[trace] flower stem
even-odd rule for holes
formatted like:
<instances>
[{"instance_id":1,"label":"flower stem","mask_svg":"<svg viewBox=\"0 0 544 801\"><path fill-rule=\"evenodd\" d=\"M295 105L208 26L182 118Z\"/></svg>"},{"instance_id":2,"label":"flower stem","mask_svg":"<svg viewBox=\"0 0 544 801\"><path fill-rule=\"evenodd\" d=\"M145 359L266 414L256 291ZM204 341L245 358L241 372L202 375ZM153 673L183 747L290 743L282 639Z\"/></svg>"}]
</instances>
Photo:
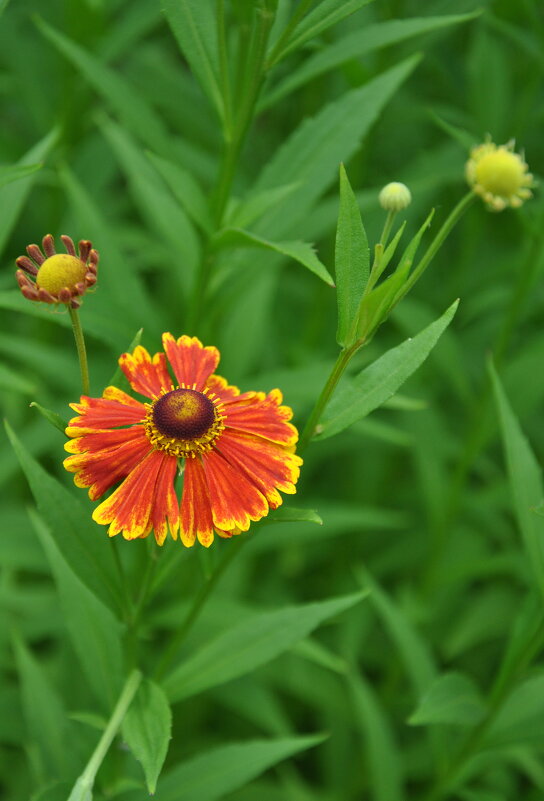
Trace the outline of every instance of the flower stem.
<instances>
[{"instance_id":1,"label":"flower stem","mask_svg":"<svg viewBox=\"0 0 544 801\"><path fill-rule=\"evenodd\" d=\"M180 647L202 610L206 602L220 579L228 567L240 551L243 544L250 539L239 534L231 543L224 556L206 582L202 585L181 625L165 650L155 670L155 676L158 680L165 674L173 660L176 656Z\"/></svg>"},{"instance_id":2,"label":"flower stem","mask_svg":"<svg viewBox=\"0 0 544 801\"><path fill-rule=\"evenodd\" d=\"M469 191L457 204L451 212L441 227L419 263L404 285L403 290L403 296L408 292L417 281L428 266L440 248L447 237L467 208L476 196L473 191Z\"/></svg>"},{"instance_id":3,"label":"flower stem","mask_svg":"<svg viewBox=\"0 0 544 801\"><path fill-rule=\"evenodd\" d=\"M133 669L127 679L105 730L86 767L74 786L70 795L68 801L86 801L90 798L96 775L118 730L133 699L142 679L141 670Z\"/></svg>"},{"instance_id":4,"label":"flower stem","mask_svg":"<svg viewBox=\"0 0 544 801\"><path fill-rule=\"evenodd\" d=\"M321 416L335 389L350 360L353 356L360 348L364 344L364 340L357 340L354 344L349 347L342 350L337 359L318 399L309 417L301 435L297 449L299 453L307 446L314 435Z\"/></svg>"},{"instance_id":5,"label":"flower stem","mask_svg":"<svg viewBox=\"0 0 544 801\"><path fill-rule=\"evenodd\" d=\"M386 218L384 226L379 242L382 246L384 250L387 244L391 231L394 219L397 213L397 212L393 210L389 210Z\"/></svg>"},{"instance_id":6,"label":"flower stem","mask_svg":"<svg viewBox=\"0 0 544 801\"><path fill-rule=\"evenodd\" d=\"M79 315L78 310L68 306L71 319L78 356L80 368L82 388L82 393L87 396L90 392L89 373L84 336Z\"/></svg>"}]
</instances>

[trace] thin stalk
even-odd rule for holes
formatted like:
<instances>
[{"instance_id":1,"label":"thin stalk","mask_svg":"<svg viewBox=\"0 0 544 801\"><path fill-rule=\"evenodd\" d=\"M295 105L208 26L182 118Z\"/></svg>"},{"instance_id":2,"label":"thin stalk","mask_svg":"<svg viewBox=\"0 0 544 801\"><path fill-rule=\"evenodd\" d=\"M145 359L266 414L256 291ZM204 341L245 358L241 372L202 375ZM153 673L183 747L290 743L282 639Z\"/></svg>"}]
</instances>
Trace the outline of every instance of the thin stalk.
<instances>
[{"instance_id":1,"label":"thin stalk","mask_svg":"<svg viewBox=\"0 0 544 801\"><path fill-rule=\"evenodd\" d=\"M379 243L382 247L384 251L385 250L393 224L394 219L397 213L395 210L389 210L387 215L382 233L380 238Z\"/></svg>"},{"instance_id":2,"label":"thin stalk","mask_svg":"<svg viewBox=\"0 0 544 801\"><path fill-rule=\"evenodd\" d=\"M216 5L217 26L218 34L218 48L221 82L221 86L223 94L224 112L224 133L227 140L229 139L232 128L232 104L230 80L229 69L229 62L225 22L224 0L217 0Z\"/></svg>"},{"instance_id":3,"label":"thin stalk","mask_svg":"<svg viewBox=\"0 0 544 801\"><path fill-rule=\"evenodd\" d=\"M476 196L473 191L469 191L458 203L451 212L441 227L422 258L408 279L403 288L403 296L407 293L417 281L428 266L452 230L467 208Z\"/></svg>"},{"instance_id":4,"label":"thin stalk","mask_svg":"<svg viewBox=\"0 0 544 801\"><path fill-rule=\"evenodd\" d=\"M82 394L89 395L90 390L89 373L84 336L78 310L68 306L72 324L73 330L78 356L80 368L82 388Z\"/></svg>"},{"instance_id":5,"label":"thin stalk","mask_svg":"<svg viewBox=\"0 0 544 801\"><path fill-rule=\"evenodd\" d=\"M337 359L318 399L309 417L301 435L297 449L299 453L305 449L316 432L317 427L323 412L349 362L353 356L365 342L359 340L351 346L342 350Z\"/></svg>"},{"instance_id":6,"label":"thin stalk","mask_svg":"<svg viewBox=\"0 0 544 801\"><path fill-rule=\"evenodd\" d=\"M528 666L532 660L540 651L544 642L544 619L541 615L540 624L535 632L531 634L515 661L511 664L509 672L499 674L490 692L490 707L487 715L468 735L446 773L439 778L424 797L422 801L439 801L452 788L468 762L478 751L490 727L496 718L503 704L520 675Z\"/></svg>"},{"instance_id":7,"label":"thin stalk","mask_svg":"<svg viewBox=\"0 0 544 801\"><path fill-rule=\"evenodd\" d=\"M101 738L86 767L74 786L70 795L68 801L85 801L90 798L96 775L122 723L126 713L134 697L142 679L142 672L135 668L129 675L122 690L118 701L114 709L107 726Z\"/></svg>"},{"instance_id":8,"label":"thin stalk","mask_svg":"<svg viewBox=\"0 0 544 801\"><path fill-rule=\"evenodd\" d=\"M207 581L203 584L195 597L187 614L181 625L165 650L155 670L155 676L158 680L163 677L178 653L179 649L201 612L215 587L244 544L249 538L239 534L236 539L230 543L229 548Z\"/></svg>"},{"instance_id":9,"label":"thin stalk","mask_svg":"<svg viewBox=\"0 0 544 801\"><path fill-rule=\"evenodd\" d=\"M281 57L281 50L300 21L306 13L312 6L314 4L314 0L300 0L299 4L295 12L279 38L273 48L267 63L267 69L270 69Z\"/></svg>"}]
</instances>

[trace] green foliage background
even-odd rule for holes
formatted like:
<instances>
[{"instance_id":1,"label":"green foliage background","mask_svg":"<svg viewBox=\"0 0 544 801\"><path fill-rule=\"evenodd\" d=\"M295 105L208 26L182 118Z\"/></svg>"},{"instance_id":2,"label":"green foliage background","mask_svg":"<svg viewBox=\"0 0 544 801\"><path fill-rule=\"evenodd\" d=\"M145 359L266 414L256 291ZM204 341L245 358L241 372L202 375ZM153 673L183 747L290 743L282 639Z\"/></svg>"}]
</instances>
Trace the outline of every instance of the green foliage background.
<instances>
[{"instance_id":1,"label":"green foliage background","mask_svg":"<svg viewBox=\"0 0 544 801\"><path fill-rule=\"evenodd\" d=\"M337 358L335 290L314 274L324 265L333 273L339 162L344 161L372 245L385 222L376 194L390 179L407 182L415 198L407 213L407 242L435 206L433 232L465 191L463 172L468 147L490 133L497 144L516 138L537 178L544 170L544 16L537 0L377 0L373 2L227 2L225 47L231 52L249 37L254 13L276 12L270 42L279 41L293 13L350 15L308 37L284 36L285 54L269 70L239 154L220 171L224 152L219 115L241 119L257 73L227 58L235 90L226 106L220 52L206 51L207 20L216 19L222 3L164 0L163 7L185 52L185 59L158 3L147 0L13 0L0 4L0 86L3 125L0 130L0 309L0 394L4 415L21 442L18 453L40 505L40 518L7 437L2 440L1 482L0 785L9 801L64 801L87 761L114 706L127 670L123 624L113 615L119 588L108 574L72 572L80 538L102 554L107 533L90 521L91 504L62 471L63 435L28 405L33 400L65 418L81 390L67 314L24 301L14 284L14 259L46 233L91 239L101 255L97 292L86 296L81 312L89 353L93 394L98 395L114 373L118 356L143 327L142 344L155 353L163 331L196 335L222 350L221 373L244 389L281 387L300 429ZM324 522L276 522L259 528L228 567L186 639L164 688L172 704L172 738L156 794L158 801L405 800L535 801L544 797L544 675L539 657L543 639L541 481L535 453L542 455L544 204L538 192L520 211L492 214L473 204L416 288L354 360L353 373L423 328L460 297L459 312L429 359L390 402L339 435L310 444L294 506L317 510ZM158 556L161 581L140 620L139 665L148 672L186 617L190 603L236 542L220 540L208 553L168 542ZM148 685L122 731L134 753L160 768L171 725L166 698ZM148 797L140 764L118 739L99 770L94 798L140 801ZM118 544L132 590L136 595L153 551L139 541ZM229 229L245 229L263 245L234 230L217 235L212 210L226 206ZM248 657L244 650L267 625L274 636ZM199 263L211 265L209 286L198 286ZM40 163L30 174L8 172L9 166ZM494 355L496 407L486 361ZM309 248L292 242L315 243L321 266Z\"/></svg>"}]
</instances>

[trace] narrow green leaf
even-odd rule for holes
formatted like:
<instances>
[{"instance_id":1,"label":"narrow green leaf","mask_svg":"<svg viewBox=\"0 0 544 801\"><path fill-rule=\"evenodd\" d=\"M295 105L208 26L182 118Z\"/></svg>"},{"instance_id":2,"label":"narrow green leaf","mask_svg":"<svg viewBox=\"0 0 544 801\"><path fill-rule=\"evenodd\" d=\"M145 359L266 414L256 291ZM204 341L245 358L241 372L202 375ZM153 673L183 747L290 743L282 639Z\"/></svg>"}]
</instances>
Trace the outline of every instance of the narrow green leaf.
<instances>
[{"instance_id":1,"label":"narrow green leaf","mask_svg":"<svg viewBox=\"0 0 544 801\"><path fill-rule=\"evenodd\" d=\"M162 801L216 801L244 786L272 766L300 752L316 746L326 738L321 735L270 740L259 740L223 746L201 754L190 760L179 764L169 771L160 782L158 797Z\"/></svg>"},{"instance_id":2,"label":"narrow green leaf","mask_svg":"<svg viewBox=\"0 0 544 801\"><path fill-rule=\"evenodd\" d=\"M0 389L7 390L18 394L27 395L31 395L36 393L36 386L14 370L0 363Z\"/></svg>"},{"instance_id":3,"label":"narrow green leaf","mask_svg":"<svg viewBox=\"0 0 544 801\"><path fill-rule=\"evenodd\" d=\"M515 512L530 564L541 592L544 593L544 519L533 512L544 496L541 470L530 446L511 408L494 367L489 365L499 418Z\"/></svg>"},{"instance_id":4,"label":"narrow green leaf","mask_svg":"<svg viewBox=\"0 0 544 801\"><path fill-rule=\"evenodd\" d=\"M237 228L245 228L258 219L265 213L279 204L293 192L300 185L297 183L291 183L251 195L236 206L227 219L227 225Z\"/></svg>"},{"instance_id":5,"label":"narrow green leaf","mask_svg":"<svg viewBox=\"0 0 544 801\"><path fill-rule=\"evenodd\" d=\"M84 673L95 694L100 706L106 709L113 706L122 682L122 662L121 641L123 629L117 620L112 614L80 580L70 568L42 519L33 510L29 510L30 519L45 552L59 592L63 614L70 637Z\"/></svg>"},{"instance_id":6,"label":"narrow green leaf","mask_svg":"<svg viewBox=\"0 0 544 801\"><path fill-rule=\"evenodd\" d=\"M213 230L213 226L210 215L208 202L204 193L192 174L176 163L161 157L151 152L146 153L187 214L201 228L204 233L208 234Z\"/></svg>"},{"instance_id":7,"label":"narrow green leaf","mask_svg":"<svg viewBox=\"0 0 544 801\"><path fill-rule=\"evenodd\" d=\"M336 339L340 346L350 346L354 340L354 325L360 301L369 277L369 247L358 204L343 165L340 165L340 204L336 237L335 256L335 274L337 290L338 320Z\"/></svg>"},{"instance_id":8,"label":"narrow green leaf","mask_svg":"<svg viewBox=\"0 0 544 801\"><path fill-rule=\"evenodd\" d=\"M404 797L402 778L400 752L395 742L391 725L379 701L370 684L360 675L353 674L349 678L349 687L351 692L355 720L364 737L371 784L373 801L402 801Z\"/></svg>"},{"instance_id":9,"label":"narrow green leaf","mask_svg":"<svg viewBox=\"0 0 544 801\"><path fill-rule=\"evenodd\" d=\"M395 394L400 387L425 360L440 337L451 321L458 307L458 301L455 301L442 316L414 337L391 349L355 377L352 381L341 386L327 407L316 439L324 439L343 430L381 405Z\"/></svg>"},{"instance_id":10,"label":"narrow green leaf","mask_svg":"<svg viewBox=\"0 0 544 801\"><path fill-rule=\"evenodd\" d=\"M100 118L100 127L111 146L123 171L128 178L134 200L139 207L143 216L164 240L173 248L176 254L175 265L177 269L172 269L170 262L166 266L173 278L177 279L178 286L187 293L194 276L199 254L199 244L193 226L182 207L175 200L150 162L134 141L123 128L104 116Z\"/></svg>"},{"instance_id":11,"label":"narrow green leaf","mask_svg":"<svg viewBox=\"0 0 544 801\"><path fill-rule=\"evenodd\" d=\"M322 74L330 71L350 60L398 42L448 26L471 20L481 12L474 12L469 14L436 16L387 21L359 27L314 53L303 60L300 66L291 72L274 88L266 95L259 108L263 109L271 107L284 97L309 81Z\"/></svg>"},{"instance_id":12,"label":"narrow green leaf","mask_svg":"<svg viewBox=\"0 0 544 801\"><path fill-rule=\"evenodd\" d=\"M162 0L162 9L179 46L191 69L222 118L224 113L224 107L219 78L219 62L217 48L218 39L215 6L208 0Z\"/></svg>"},{"instance_id":13,"label":"narrow green leaf","mask_svg":"<svg viewBox=\"0 0 544 801\"><path fill-rule=\"evenodd\" d=\"M258 233L276 239L291 235L300 225L317 199L336 178L339 162L347 162L394 93L415 68L420 56L413 56L373 79L363 86L346 92L343 96L321 109L314 118L304 120L267 163L258 180L255 190L259 192L291 182L298 182L299 186L276 208L272 209L262 218L257 227Z\"/></svg>"},{"instance_id":14,"label":"narrow green leaf","mask_svg":"<svg viewBox=\"0 0 544 801\"><path fill-rule=\"evenodd\" d=\"M320 602L261 613L241 622L204 646L175 669L165 680L165 689L171 700L177 701L245 674L268 662L309 634L321 623L358 603L365 597L365 593L356 593L351 595Z\"/></svg>"},{"instance_id":15,"label":"narrow green leaf","mask_svg":"<svg viewBox=\"0 0 544 801\"><path fill-rule=\"evenodd\" d=\"M118 616L121 606L117 576L110 547L105 534L93 523L88 510L76 499L54 478L47 473L29 453L6 421L7 433L26 476L42 517L50 529L56 544L73 571L87 588Z\"/></svg>"},{"instance_id":16,"label":"narrow green leaf","mask_svg":"<svg viewBox=\"0 0 544 801\"><path fill-rule=\"evenodd\" d=\"M265 239L251 232L235 228L224 228L213 240L214 246L218 248L229 247L254 247L272 251L293 259L306 267L329 285L334 287L334 281L324 265L319 260L311 244L299 241L289 242L273 242Z\"/></svg>"},{"instance_id":17,"label":"narrow green leaf","mask_svg":"<svg viewBox=\"0 0 544 801\"><path fill-rule=\"evenodd\" d=\"M30 174L23 178L0 188L0 206L2 210L0 217L0 253L2 253L13 227L18 219L36 175L36 171L32 170ZM57 140L58 131L53 129L21 158L16 166L21 169L42 161L47 155Z\"/></svg>"},{"instance_id":18,"label":"narrow green leaf","mask_svg":"<svg viewBox=\"0 0 544 801\"><path fill-rule=\"evenodd\" d=\"M140 325L142 320L146 320L146 328L152 333L161 334L155 321L158 315L150 292L119 245L115 229L115 222L109 219L104 210L84 185L68 167L62 166L59 172L61 181L67 192L69 200L81 228L104 255L106 263L99 270L99 288L102 302L106 307L106 311L117 317L121 311L123 320L131 330Z\"/></svg>"},{"instance_id":19,"label":"narrow green leaf","mask_svg":"<svg viewBox=\"0 0 544 801\"><path fill-rule=\"evenodd\" d=\"M377 582L366 569L360 570L362 585L369 590L371 603L382 620L397 648L416 695L422 696L436 677L437 670L427 644L415 629L402 610Z\"/></svg>"},{"instance_id":20,"label":"narrow green leaf","mask_svg":"<svg viewBox=\"0 0 544 801\"><path fill-rule=\"evenodd\" d=\"M306 522L315 523L319 525L323 525L323 521L319 514L314 509L307 509L295 508L287 506L279 506L276 510L272 510L262 522L261 524L281 522Z\"/></svg>"},{"instance_id":21,"label":"narrow green leaf","mask_svg":"<svg viewBox=\"0 0 544 801\"><path fill-rule=\"evenodd\" d=\"M486 738L486 746L497 746L529 744L542 747L544 743L544 730L542 724L544 716L544 675L540 674L527 679L517 687L513 691L503 704L492 724Z\"/></svg>"},{"instance_id":22,"label":"narrow green leaf","mask_svg":"<svg viewBox=\"0 0 544 801\"><path fill-rule=\"evenodd\" d=\"M45 408L36 402L32 402L28 405L37 409L40 414L44 417L56 428L64 434L65 430L68 425L68 422L58 414L52 411Z\"/></svg>"},{"instance_id":23,"label":"narrow green leaf","mask_svg":"<svg viewBox=\"0 0 544 801\"><path fill-rule=\"evenodd\" d=\"M155 794L157 780L160 774L166 756L171 735L172 717L168 701L162 689L156 683L144 678L125 717L122 728L123 736L135 757L142 765L146 779L147 788L150 794Z\"/></svg>"},{"instance_id":24,"label":"narrow green leaf","mask_svg":"<svg viewBox=\"0 0 544 801\"><path fill-rule=\"evenodd\" d=\"M18 180L32 174L40 169L43 166L40 162L35 164L31 164L24 166L0 166L0 187Z\"/></svg>"},{"instance_id":25,"label":"narrow green leaf","mask_svg":"<svg viewBox=\"0 0 544 801\"><path fill-rule=\"evenodd\" d=\"M398 268L395 272L363 298L359 308L356 337L369 341L376 330L386 319L393 305L395 300L405 283L411 266L406 263L402 268Z\"/></svg>"},{"instance_id":26,"label":"narrow green leaf","mask_svg":"<svg viewBox=\"0 0 544 801\"><path fill-rule=\"evenodd\" d=\"M470 727L480 722L486 713L486 707L477 688L472 679L465 675L457 672L450 672L437 677L419 701L418 705L408 720L410 725L449 724Z\"/></svg>"},{"instance_id":27,"label":"narrow green leaf","mask_svg":"<svg viewBox=\"0 0 544 801\"><path fill-rule=\"evenodd\" d=\"M338 0L321 0L317 7L304 17L296 27L284 46L276 52L271 54L270 63L275 64L288 54L299 48L308 41L314 38L343 19L373 1L371 0L347 0L339 5Z\"/></svg>"},{"instance_id":28,"label":"narrow green leaf","mask_svg":"<svg viewBox=\"0 0 544 801\"><path fill-rule=\"evenodd\" d=\"M27 647L20 637L16 636L13 641L21 686L21 695L23 710L30 741L34 747L38 749L42 769L50 779L63 774L67 767L66 716L62 701L56 690L51 684L41 665Z\"/></svg>"},{"instance_id":29,"label":"narrow green leaf","mask_svg":"<svg viewBox=\"0 0 544 801\"><path fill-rule=\"evenodd\" d=\"M115 70L102 63L91 53L52 27L40 17L35 17L36 25L45 38L55 46L59 52L63 54L96 91L109 105L112 111L121 118L128 129L152 149L168 153L171 147L168 134L160 116L156 114L153 108L121 74L119 70Z\"/></svg>"}]
</instances>

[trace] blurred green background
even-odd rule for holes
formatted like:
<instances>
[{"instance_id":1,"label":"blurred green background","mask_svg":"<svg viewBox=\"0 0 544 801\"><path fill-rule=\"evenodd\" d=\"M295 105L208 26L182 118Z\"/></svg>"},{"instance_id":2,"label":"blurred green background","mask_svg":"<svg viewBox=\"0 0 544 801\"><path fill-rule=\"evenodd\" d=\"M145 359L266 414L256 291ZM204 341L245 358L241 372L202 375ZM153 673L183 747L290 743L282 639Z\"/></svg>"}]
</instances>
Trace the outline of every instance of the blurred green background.
<instances>
[{"instance_id":1,"label":"blurred green background","mask_svg":"<svg viewBox=\"0 0 544 801\"><path fill-rule=\"evenodd\" d=\"M460 798L466 801L535 801L544 797L544 679L534 647L480 735L477 730L516 631L526 631L541 614L515 514L485 362L492 353L512 406L537 456L544 452L543 405L544 202L537 188L534 198L518 211L489 214L479 202L470 208L423 278L353 365L357 370L432 321L459 296L461 303L453 323L426 363L391 402L341 435L310 446L294 505L316 509L325 522L264 526L231 566L186 642L185 654L255 611L328 598L373 585L372 596L256 672L173 706L173 737L165 770L228 743L327 732L324 742L267 771L265 766L214 796L157 790L157 799L231 798L235 801L340 801ZM156 353L162 332L197 335L222 351L220 373L246 390L280 387L300 429L337 356L335 291L294 260L256 248L211 248L200 201L214 195L224 145L216 111L184 59L158 3L147 0L13 0L0 4L1 165L42 164L38 171L0 187L0 395L4 415L33 456L83 501L62 468L63 435L28 405L33 400L65 417L79 394L79 375L68 315L22 299L14 279L14 259L46 233L91 239L101 255L97 290L85 298L81 313L89 354L92 394L99 395L114 373L118 357L143 327L142 345ZM537 1L375 0L292 51L269 71L237 165L227 213L256 212L250 201L261 191L283 186L274 205L244 226L264 238L314 242L320 259L333 271L339 161L343 161L358 198L370 244L378 240L384 219L376 194L388 180L405 181L415 198L406 215L410 236L435 206L434 231L466 190L463 172L469 146L489 135L500 145L515 137L537 179L544 171L544 13ZM87 760L98 735L80 713L108 714L119 687L111 676L112 698L95 697L63 622L56 585L28 512L34 503L13 451L2 431L1 580L0 786L10 801L62 799ZM202 579L232 543L219 541L205 557L169 541L160 559L176 559L172 573L147 612L143 660L159 653L168 634L177 627ZM95 798L143 799L141 768L117 745L100 773ZM227 44L232 54L248 34L258 2L227 2ZM49 703L34 703L28 669L15 662L10 640L15 631L35 656ZM212 258L215 271L196 315L191 303L198 263ZM145 542L121 543L123 556L137 583ZM450 672L442 706L420 704L437 676ZM279 2L270 41L277 41L298 3ZM67 756L64 774L48 751L48 724ZM233 81L244 70L232 57ZM412 27L395 27L393 20L413 20Z\"/></svg>"}]
</instances>

